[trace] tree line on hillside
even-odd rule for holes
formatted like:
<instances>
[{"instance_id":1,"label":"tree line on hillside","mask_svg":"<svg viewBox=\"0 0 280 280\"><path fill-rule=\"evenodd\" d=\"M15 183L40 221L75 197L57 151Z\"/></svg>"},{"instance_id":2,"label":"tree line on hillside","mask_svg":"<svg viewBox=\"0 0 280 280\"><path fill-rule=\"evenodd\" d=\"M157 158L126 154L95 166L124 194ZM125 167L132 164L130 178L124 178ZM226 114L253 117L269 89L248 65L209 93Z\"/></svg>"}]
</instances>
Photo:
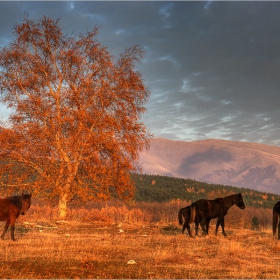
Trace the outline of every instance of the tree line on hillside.
<instances>
[{"instance_id":1,"label":"tree line on hillside","mask_svg":"<svg viewBox=\"0 0 280 280\"><path fill-rule=\"evenodd\" d=\"M273 208L276 202L280 200L280 195L258 191L246 188L240 188L232 186L217 184L210 184L190 179L177 178L173 177L157 175L137 174L131 174L132 178L135 183L136 189L135 200L138 201L161 202L165 202L177 199L185 200L190 203L191 203L199 199L213 199L230 195L234 193L242 193L246 206L257 208Z\"/></svg>"}]
</instances>

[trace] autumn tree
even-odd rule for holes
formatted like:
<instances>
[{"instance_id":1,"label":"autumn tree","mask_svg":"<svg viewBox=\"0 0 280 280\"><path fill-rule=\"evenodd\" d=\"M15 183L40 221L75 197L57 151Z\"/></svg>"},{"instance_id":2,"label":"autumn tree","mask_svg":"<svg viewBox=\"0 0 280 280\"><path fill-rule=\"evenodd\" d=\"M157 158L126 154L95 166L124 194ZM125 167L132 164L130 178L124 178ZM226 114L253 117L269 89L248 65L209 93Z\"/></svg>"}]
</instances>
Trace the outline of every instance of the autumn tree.
<instances>
[{"instance_id":1,"label":"autumn tree","mask_svg":"<svg viewBox=\"0 0 280 280\"><path fill-rule=\"evenodd\" d=\"M138 172L137 160L140 152L148 146L152 137L140 119L145 110L144 105L149 97L149 91L144 85L142 75L136 67L143 57L144 51L140 46L129 47L117 59L109 53L106 47L102 46L97 39L99 29L95 26L92 30L79 34L64 35L59 21L44 17L36 22L26 17L21 24L14 25L15 40L6 47L0 50L0 74L1 102L12 110L7 122L1 126L0 137L0 184L6 193L21 189L32 189L35 194L45 195L50 199L57 199L60 217L66 217L67 204L75 196L87 199L118 199L127 200L133 197L135 188L130 178L130 172Z\"/></svg>"}]
</instances>

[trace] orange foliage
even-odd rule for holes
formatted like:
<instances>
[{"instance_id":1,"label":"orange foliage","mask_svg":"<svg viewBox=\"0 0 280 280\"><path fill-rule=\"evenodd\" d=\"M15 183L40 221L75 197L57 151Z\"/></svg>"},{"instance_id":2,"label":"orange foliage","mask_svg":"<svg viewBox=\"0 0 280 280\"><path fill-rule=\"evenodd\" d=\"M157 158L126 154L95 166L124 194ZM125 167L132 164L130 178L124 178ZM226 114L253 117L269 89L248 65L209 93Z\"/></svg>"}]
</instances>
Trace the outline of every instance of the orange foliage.
<instances>
[{"instance_id":1,"label":"orange foliage","mask_svg":"<svg viewBox=\"0 0 280 280\"><path fill-rule=\"evenodd\" d=\"M111 223L118 223L122 222L129 223L145 224L161 222L162 223L175 223L180 229L181 227L178 223L178 213L180 209L191 204L191 202L178 199L167 202L160 203L158 202L138 202L133 206L126 206L117 204L110 201L106 203L96 202L90 202L83 205L72 206L68 209L66 218L71 221L88 222L99 221ZM253 217L258 218L260 228L271 228L271 209L257 208L247 207L246 210L242 210L235 206L230 208L225 218L226 226L229 228L236 228L241 229L245 228L250 229L252 228L252 221ZM38 204L35 202L28 211L27 215L21 216L20 221L56 221L58 214L58 207L52 207L42 203ZM216 222L216 218L211 221L211 228L213 228Z\"/></svg>"},{"instance_id":2,"label":"orange foliage","mask_svg":"<svg viewBox=\"0 0 280 280\"><path fill-rule=\"evenodd\" d=\"M216 189L218 190L214 190L208 193L207 195L208 199L214 199L218 197L223 197L228 196L234 194L234 192L230 190L222 189Z\"/></svg>"},{"instance_id":3,"label":"orange foliage","mask_svg":"<svg viewBox=\"0 0 280 280\"><path fill-rule=\"evenodd\" d=\"M10 187L4 189L5 194L20 189L32 189L34 194L47 195L49 199L59 198L60 217L66 215L67 204L75 194L85 199L97 199L104 200L113 198L130 199L134 194L134 187L129 175L129 171L139 171L136 161L141 150L148 147L151 137L143 123L139 122L140 117L145 111L144 104L149 97L149 93L136 66L143 57L144 51L137 46L129 47L117 60L97 41L98 28L76 36L64 35L58 21L45 17L36 22L27 18L20 24L15 25L14 30L16 37L15 41L0 51L0 68L1 102L13 110L5 129L2 125L0 140L1 149L0 154L1 159L0 172L2 185Z\"/></svg>"}]
</instances>

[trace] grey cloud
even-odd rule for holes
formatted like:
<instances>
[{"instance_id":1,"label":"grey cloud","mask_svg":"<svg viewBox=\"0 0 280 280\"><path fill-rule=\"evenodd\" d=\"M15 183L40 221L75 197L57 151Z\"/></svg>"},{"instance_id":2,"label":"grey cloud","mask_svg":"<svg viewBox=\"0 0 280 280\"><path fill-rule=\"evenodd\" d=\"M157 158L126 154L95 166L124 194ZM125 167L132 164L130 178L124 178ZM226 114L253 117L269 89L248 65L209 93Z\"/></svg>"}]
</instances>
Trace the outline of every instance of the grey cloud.
<instances>
[{"instance_id":1,"label":"grey cloud","mask_svg":"<svg viewBox=\"0 0 280 280\"><path fill-rule=\"evenodd\" d=\"M142 120L156 137L163 137L171 139L193 140L211 138L260 142L280 146L279 136L280 98L279 90L280 86L280 60L279 56L280 42L280 19L279 15L280 2L243 1L178 1L174 2L158 1L126 1L122 2L84 1L29 2L20 1L18 2L0 2L0 46L6 45L12 38L11 29L14 23L22 20L25 11L29 13L29 17L37 19L45 15L55 18L61 17L61 23L66 33L83 32L96 26L101 26L98 38L116 56L128 46L140 44L148 51L139 68L151 93L151 98L147 105L148 113L143 115Z\"/></svg>"}]
</instances>

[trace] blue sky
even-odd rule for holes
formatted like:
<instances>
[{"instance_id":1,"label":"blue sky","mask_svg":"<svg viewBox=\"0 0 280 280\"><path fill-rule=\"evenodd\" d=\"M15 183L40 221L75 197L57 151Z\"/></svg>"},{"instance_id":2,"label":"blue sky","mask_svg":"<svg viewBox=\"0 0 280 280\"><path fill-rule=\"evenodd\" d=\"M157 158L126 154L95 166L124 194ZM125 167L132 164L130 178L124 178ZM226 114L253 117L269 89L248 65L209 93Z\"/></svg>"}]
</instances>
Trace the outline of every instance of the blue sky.
<instances>
[{"instance_id":1,"label":"blue sky","mask_svg":"<svg viewBox=\"0 0 280 280\"><path fill-rule=\"evenodd\" d=\"M26 11L31 19L37 19L45 15L55 19L59 17L66 33L83 32L96 26L100 26L99 41L104 45L116 56L127 47L138 44L146 50L146 54L139 68L151 93L150 101L146 104L148 111L141 119L154 136L175 140L184 140L189 141L213 138L238 141L257 142L272 145L280 146L280 36L280 2L242 1L180 1L174 2L162 1L115 1L111 2L105 1L30 1L0 1L0 47L6 46L13 40L12 27L23 19ZM4 107L0 107L0 118L5 119L9 113Z\"/></svg>"}]
</instances>

